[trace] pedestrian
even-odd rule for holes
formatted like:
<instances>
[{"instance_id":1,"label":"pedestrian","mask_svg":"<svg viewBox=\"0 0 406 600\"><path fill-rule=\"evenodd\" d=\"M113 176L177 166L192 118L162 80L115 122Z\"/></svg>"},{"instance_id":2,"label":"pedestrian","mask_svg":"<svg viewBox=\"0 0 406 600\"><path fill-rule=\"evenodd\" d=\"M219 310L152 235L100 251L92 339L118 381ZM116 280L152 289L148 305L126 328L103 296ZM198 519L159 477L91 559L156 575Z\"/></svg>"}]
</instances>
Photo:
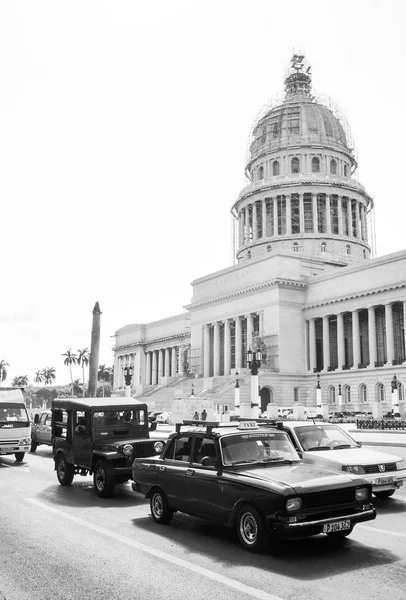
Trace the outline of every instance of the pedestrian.
<instances>
[{"instance_id":1,"label":"pedestrian","mask_svg":"<svg viewBox=\"0 0 406 600\"><path fill-rule=\"evenodd\" d=\"M201 420L204 421L205 421L207 417L207 413L205 409L204 408L201 414Z\"/></svg>"},{"instance_id":2,"label":"pedestrian","mask_svg":"<svg viewBox=\"0 0 406 600\"><path fill-rule=\"evenodd\" d=\"M199 420L199 415L197 411L196 410L193 416L193 420Z\"/></svg>"}]
</instances>

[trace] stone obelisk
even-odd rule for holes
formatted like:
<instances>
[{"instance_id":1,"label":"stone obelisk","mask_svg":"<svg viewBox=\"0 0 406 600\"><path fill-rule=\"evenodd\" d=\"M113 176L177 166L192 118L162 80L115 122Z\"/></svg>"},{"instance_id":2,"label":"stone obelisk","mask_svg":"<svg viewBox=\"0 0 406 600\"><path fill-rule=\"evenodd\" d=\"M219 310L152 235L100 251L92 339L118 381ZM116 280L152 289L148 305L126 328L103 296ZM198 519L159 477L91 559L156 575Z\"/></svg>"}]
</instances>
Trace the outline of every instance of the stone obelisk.
<instances>
[{"instance_id":1,"label":"stone obelisk","mask_svg":"<svg viewBox=\"0 0 406 600\"><path fill-rule=\"evenodd\" d=\"M96 397L97 389L97 381L99 362L100 338L100 332L101 310L98 302L96 302L93 311L93 317L91 337L91 342L89 366L89 378L88 397Z\"/></svg>"}]
</instances>

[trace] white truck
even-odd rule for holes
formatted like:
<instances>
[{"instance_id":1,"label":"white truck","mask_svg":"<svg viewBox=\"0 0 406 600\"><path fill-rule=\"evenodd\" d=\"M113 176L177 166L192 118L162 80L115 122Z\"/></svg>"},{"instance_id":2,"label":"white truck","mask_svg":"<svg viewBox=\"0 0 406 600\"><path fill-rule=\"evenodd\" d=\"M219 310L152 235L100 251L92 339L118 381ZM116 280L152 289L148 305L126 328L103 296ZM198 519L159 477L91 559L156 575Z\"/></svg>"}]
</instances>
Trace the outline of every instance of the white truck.
<instances>
[{"instance_id":1,"label":"white truck","mask_svg":"<svg viewBox=\"0 0 406 600\"><path fill-rule=\"evenodd\" d=\"M20 388L14 388L0 387L0 456L14 454L17 461L21 462L26 452L30 451L31 441L31 424L25 403L24 396Z\"/></svg>"}]
</instances>

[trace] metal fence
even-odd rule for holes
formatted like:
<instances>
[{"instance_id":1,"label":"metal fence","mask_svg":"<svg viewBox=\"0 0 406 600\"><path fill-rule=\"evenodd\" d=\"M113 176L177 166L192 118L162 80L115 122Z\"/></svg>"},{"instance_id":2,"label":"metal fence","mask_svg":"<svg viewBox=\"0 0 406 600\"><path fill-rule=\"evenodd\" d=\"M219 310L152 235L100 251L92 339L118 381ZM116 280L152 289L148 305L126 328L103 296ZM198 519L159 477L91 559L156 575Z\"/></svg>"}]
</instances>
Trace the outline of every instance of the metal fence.
<instances>
[{"instance_id":1,"label":"metal fence","mask_svg":"<svg viewBox=\"0 0 406 600\"><path fill-rule=\"evenodd\" d=\"M381 430L406 430L406 420L399 420L379 419L381 420L369 419L361 420L357 419L356 423L357 429L365 429L372 430L370 429Z\"/></svg>"}]
</instances>

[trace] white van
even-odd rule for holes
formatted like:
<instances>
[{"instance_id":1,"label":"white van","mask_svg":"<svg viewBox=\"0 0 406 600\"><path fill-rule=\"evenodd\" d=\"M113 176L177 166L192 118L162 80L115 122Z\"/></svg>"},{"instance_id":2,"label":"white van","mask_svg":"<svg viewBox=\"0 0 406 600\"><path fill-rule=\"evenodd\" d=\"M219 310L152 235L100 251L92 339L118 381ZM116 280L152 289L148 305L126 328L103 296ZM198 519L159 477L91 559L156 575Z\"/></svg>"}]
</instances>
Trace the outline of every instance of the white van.
<instances>
[{"instance_id":1,"label":"white van","mask_svg":"<svg viewBox=\"0 0 406 600\"><path fill-rule=\"evenodd\" d=\"M23 394L21 388L12 388L0 387L0 456L14 454L17 461L22 461L26 452L30 451L31 439L31 425Z\"/></svg>"}]
</instances>

